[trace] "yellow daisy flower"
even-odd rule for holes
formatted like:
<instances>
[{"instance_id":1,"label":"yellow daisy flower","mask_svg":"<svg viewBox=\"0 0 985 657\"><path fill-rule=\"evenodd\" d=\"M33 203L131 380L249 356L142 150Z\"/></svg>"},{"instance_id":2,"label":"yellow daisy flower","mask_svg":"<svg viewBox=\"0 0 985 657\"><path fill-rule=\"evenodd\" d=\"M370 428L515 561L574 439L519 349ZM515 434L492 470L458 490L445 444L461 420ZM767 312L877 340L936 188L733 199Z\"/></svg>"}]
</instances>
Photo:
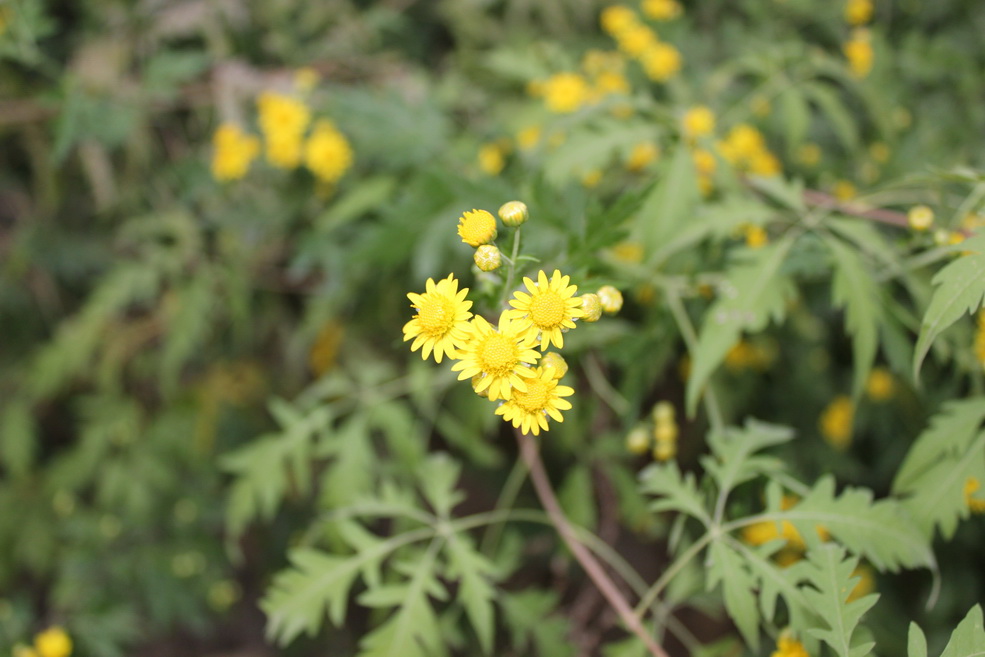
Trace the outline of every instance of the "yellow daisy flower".
<instances>
[{"instance_id":1,"label":"yellow daisy flower","mask_svg":"<svg viewBox=\"0 0 985 657\"><path fill-rule=\"evenodd\" d=\"M458 282L451 274L445 279L441 280L436 284L430 277L427 281L425 294L407 293L412 305L418 312L403 328L404 341L414 340L411 346L412 353L423 346L422 358L426 360L433 350L436 362L440 363L446 354L449 358L455 358L456 350L467 342L469 335L469 318L473 315L469 310L473 303L465 299L469 288L458 289Z\"/></svg>"},{"instance_id":2,"label":"yellow daisy flower","mask_svg":"<svg viewBox=\"0 0 985 657\"><path fill-rule=\"evenodd\" d=\"M531 376L524 379L525 391L515 390L511 398L496 409L495 413L511 423L525 434L532 433L537 436L541 430L549 431L548 416L558 422L563 422L562 410L570 410L571 404L563 398L571 395L575 392L571 387L559 385L553 368L537 367Z\"/></svg>"},{"instance_id":3,"label":"yellow daisy flower","mask_svg":"<svg viewBox=\"0 0 985 657\"><path fill-rule=\"evenodd\" d=\"M458 233L464 243L474 247L492 242L497 236L496 218L488 211L474 209L470 211L465 211L459 219Z\"/></svg>"},{"instance_id":4,"label":"yellow daisy flower","mask_svg":"<svg viewBox=\"0 0 985 657\"><path fill-rule=\"evenodd\" d=\"M452 371L459 371L459 380L471 379L477 375L483 375L473 386L478 394L488 390L489 400L508 399L517 392L527 392L527 386L523 378L534 377L534 371L531 367L542 355L533 349L536 343L534 338L523 325L508 317L507 310L500 315L498 327L494 327L481 316L475 316L470 323L470 338L465 346L460 349L456 356L460 360L452 366Z\"/></svg>"},{"instance_id":5,"label":"yellow daisy flower","mask_svg":"<svg viewBox=\"0 0 985 657\"><path fill-rule=\"evenodd\" d=\"M517 290L509 304L515 309L506 311L510 317L515 319L535 337L539 334L541 351L545 351L551 343L558 348L563 348L563 338L562 329L576 328L573 320L583 316L581 297L575 297L577 286L569 285L570 277L561 275L560 270L555 270L550 280L542 269L538 274L537 284L528 277L524 277L524 282L530 294Z\"/></svg>"}]
</instances>

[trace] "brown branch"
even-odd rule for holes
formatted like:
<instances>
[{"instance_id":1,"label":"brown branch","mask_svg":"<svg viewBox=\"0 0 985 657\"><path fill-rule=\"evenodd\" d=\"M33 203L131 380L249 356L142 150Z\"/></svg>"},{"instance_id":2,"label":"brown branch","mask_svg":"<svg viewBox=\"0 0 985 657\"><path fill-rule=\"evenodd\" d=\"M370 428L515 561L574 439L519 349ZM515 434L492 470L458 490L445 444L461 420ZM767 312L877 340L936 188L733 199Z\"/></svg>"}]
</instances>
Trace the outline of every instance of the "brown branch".
<instances>
[{"instance_id":1,"label":"brown branch","mask_svg":"<svg viewBox=\"0 0 985 657\"><path fill-rule=\"evenodd\" d=\"M803 198L808 205L825 209L835 210L843 214L866 219L907 229L909 225L907 214L881 208L872 208L864 207L856 203L842 201L826 193L816 190L808 189L803 191Z\"/></svg>"},{"instance_id":2,"label":"brown branch","mask_svg":"<svg viewBox=\"0 0 985 657\"><path fill-rule=\"evenodd\" d=\"M669 657L646 629L616 585L588 549L578 540L574 530L561 508L540 458L538 446L534 438L515 428L514 432L517 439L522 457L527 466L536 492L551 522L573 555L628 629L641 639L653 657Z\"/></svg>"}]
</instances>

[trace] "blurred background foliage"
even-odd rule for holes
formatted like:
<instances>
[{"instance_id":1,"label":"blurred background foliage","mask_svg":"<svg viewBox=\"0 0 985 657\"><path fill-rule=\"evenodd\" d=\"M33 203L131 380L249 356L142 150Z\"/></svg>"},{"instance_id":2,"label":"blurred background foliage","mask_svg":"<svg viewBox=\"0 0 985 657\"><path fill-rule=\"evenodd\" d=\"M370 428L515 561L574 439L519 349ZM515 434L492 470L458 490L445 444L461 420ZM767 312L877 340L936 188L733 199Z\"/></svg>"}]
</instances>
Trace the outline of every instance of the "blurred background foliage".
<instances>
[{"instance_id":1,"label":"blurred background foliage","mask_svg":"<svg viewBox=\"0 0 985 657\"><path fill-rule=\"evenodd\" d=\"M885 496L910 445L942 402L984 392L973 319L955 324L934 347L917 383L911 375L914 340L932 291L931 277L981 221L985 78L985 5L975 0L877 2L865 28L849 24L843 2L764 0L682 2L681 15L656 27L683 62L662 81L624 52L616 66L626 81L563 112L551 107L551 81L567 71L591 78L586 52L626 50L600 23L601 0L47 0L0 0L0 653L49 626L65 627L79 655L273 653L258 606L291 547L321 543L348 550L350 539L312 519L390 486L410 491L433 451L448 451L461 469L469 511L494 508L517 449L487 403L400 344L400 328L409 318L405 293L452 271L486 301L497 293L496 280L477 276L453 228L461 212L522 198L533 217L524 245L547 266L563 266L586 291L615 283L627 300L620 315L566 337L579 397L571 416L543 439L544 454L570 518L618 548L651 581L667 562L668 521L647 509L634 477L653 457L626 440L661 399L678 408L677 461L696 470L708 421L685 415L688 370L693 367L678 311L696 319L714 303L743 253L773 248L815 208L835 208L831 228L796 240L783 266L785 322L758 326L721 348L715 388L726 420L753 416L795 428L798 438L777 453L806 482L827 473ZM500 626L513 633L498 643L506 654L594 654L618 636L545 528L522 527L488 550L504 588ZM294 97L351 143L352 163L335 181L258 158L240 180L218 181L211 170L219 126L232 124L258 135L256 98L267 91ZM938 605L923 609L932 579L921 571L878 577L881 600L869 622L885 654L903 654L902 619L917 619L937 647L982 593L980 520L964 522L936 546L943 585ZM701 157L679 127L695 106L710 107L723 140L739 125L754 126L766 170L749 172L708 141ZM378 618L364 609L283 649L285 654L349 654ZM702 644L733 634L704 593L693 593L679 615ZM856 328L845 328L848 287L878 302L876 344L861 359ZM934 230L910 230L905 213L919 203L934 208ZM871 71L844 56L853 38L870 45ZM739 507L750 514L762 507L761 491L743 489ZM676 214L707 219L695 233L681 221L649 219ZM463 655L470 640L448 629L450 647ZM831 279L845 277L832 302Z\"/></svg>"}]
</instances>

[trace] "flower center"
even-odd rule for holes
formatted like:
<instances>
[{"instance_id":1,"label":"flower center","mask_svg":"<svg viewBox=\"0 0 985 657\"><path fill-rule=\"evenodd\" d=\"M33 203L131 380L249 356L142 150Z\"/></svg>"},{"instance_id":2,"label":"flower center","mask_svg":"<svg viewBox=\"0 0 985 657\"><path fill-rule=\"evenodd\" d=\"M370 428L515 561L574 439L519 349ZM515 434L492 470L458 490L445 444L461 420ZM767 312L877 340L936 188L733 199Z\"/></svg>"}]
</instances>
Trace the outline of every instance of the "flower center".
<instances>
[{"instance_id":1,"label":"flower center","mask_svg":"<svg viewBox=\"0 0 985 657\"><path fill-rule=\"evenodd\" d=\"M417 319L423 333L431 337L440 337L452 328L455 314L453 304L449 299L441 298L426 298L419 310Z\"/></svg>"},{"instance_id":2,"label":"flower center","mask_svg":"<svg viewBox=\"0 0 985 657\"><path fill-rule=\"evenodd\" d=\"M478 363L482 370L492 375L505 375L516 366L519 356L516 343L497 333L493 333L486 338L478 350Z\"/></svg>"},{"instance_id":3,"label":"flower center","mask_svg":"<svg viewBox=\"0 0 985 657\"><path fill-rule=\"evenodd\" d=\"M527 387L527 392L521 392L515 389L513 390L512 402L528 413L535 413L543 411L548 404L550 397L550 389L548 383L538 378L525 380Z\"/></svg>"},{"instance_id":4,"label":"flower center","mask_svg":"<svg viewBox=\"0 0 985 657\"><path fill-rule=\"evenodd\" d=\"M530 305L530 316L535 326L542 329L547 328L553 328L559 326L564 318L565 310L565 304L563 299L557 292L547 291L536 296L532 301Z\"/></svg>"}]
</instances>

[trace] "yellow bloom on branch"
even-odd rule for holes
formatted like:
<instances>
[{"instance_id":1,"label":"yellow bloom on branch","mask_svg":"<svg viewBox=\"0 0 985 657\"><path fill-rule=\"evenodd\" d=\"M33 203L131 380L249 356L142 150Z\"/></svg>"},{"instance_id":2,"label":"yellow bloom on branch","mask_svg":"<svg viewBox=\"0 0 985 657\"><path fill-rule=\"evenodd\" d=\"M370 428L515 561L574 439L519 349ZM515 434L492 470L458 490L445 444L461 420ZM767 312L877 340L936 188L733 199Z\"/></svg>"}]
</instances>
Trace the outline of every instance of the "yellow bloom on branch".
<instances>
[{"instance_id":1,"label":"yellow bloom on branch","mask_svg":"<svg viewBox=\"0 0 985 657\"><path fill-rule=\"evenodd\" d=\"M770 657L810 657L809 653L807 652L802 643L791 637L781 635L777 643L777 650L772 653Z\"/></svg>"},{"instance_id":2,"label":"yellow bloom on branch","mask_svg":"<svg viewBox=\"0 0 985 657\"><path fill-rule=\"evenodd\" d=\"M628 28L632 27L638 24L638 18L635 12L630 8L624 5L612 5L602 10L600 17L600 23L604 31L609 35L614 36Z\"/></svg>"},{"instance_id":3,"label":"yellow bloom on branch","mask_svg":"<svg viewBox=\"0 0 985 657\"><path fill-rule=\"evenodd\" d=\"M430 277L427 281L425 294L408 293L408 297L417 313L403 326L404 342L413 339L411 347L412 352L422 347L422 358L426 360L433 351L436 362L440 363L445 355L451 358L456 357L456 349L465 345L469 337L469 318L473 315L469 310L473 303L465 299L469 288L458 289L458 281L450 275L436 284Z\"/></svg>"},{"instance_id":4,"label":"yellow bloom on branch","mask_svg":"<svg viewBox=\"0 0 985 657\"><path fill-rule=\"evenodd\" d=\"M265 139L267 160L276 167L291 169L300 164L303 145L303 136L311 118L310 111L304 103L295 98L272 92L264 92L257 98L258 122Z\"/></svg>"},{"instance_id":5,"label":"yellow bloom on branch","mask_svg":"<svg viewBox=\"0 0 985 657\"><path fill-rule=\"evenodd\" d=\"M662 42L657 42L644 51L638 58L646 75L652 80L659 82L664 82L674 77L680 70L682 66L682 58L680 52L672 45Z\"/></svg>"},{"instance_id":6,"label":"yellow bloom on branch","mask_svg":"<svg viewBox=\"0 0 985 657\"><path fill-rule=\"evenodd\" d=\"M846 22L853 26L858 26L867 23L872 17L874 8L871 0L847 0L844 9L844 17Z\"/></svg>"},{"instance_id":7,"label":"yellow bloom on branch","mask_svg":"<svg viewBox=\"0 0 985 657\"><path fill-rule=\"evenodd\" d=\"M874 52L871 43L871 38L867 29L858 29L854 31L851 39L843 45L843 52L849 64L849 67L854 75L859 78L863 78L867 76L872 69L874 57Z\"/></svg>"},{"instance_id":8,"label":"yellow bloom on branch","mask_svg":"<svg viewBox=\"0 0 985 657\"><path fill-rule=\"evenodd\" d=\"M501 314L497 328L480 316L475 316L470 322L470 335L468 341L457 353L458 360L451 369L459 372L459 381L481 375L474 388L478 392L488 390L489 399L494 401L500 399L509 400L515 391L527 392L525 380L535 376L532 367L542 355L534 349L536 345L535 339L526 328L508 316L508 310Z\"/></svg>"},{"instance_id":9,"label":"yellow bloom on branch","mask_svg":"<svg viewBox=\"0 0 985 657\"><path fill-rule=\"evenodd\" d=\"M548 367L537 367L531 376L523 378L525 390L514 389L511 397L496 409L495 413L511 423L525 434L532 433L537 436L541 430L549 431L548 417L558 422L563 422L563 417L560 411L570 409L572 404L563 398L571 395L575 392L571 387L560 385L553 369Z\"/></svg>"},{"instance_id":10,"label":"yellow bloom on branch","mask_svg":"<svg viewBox=\"0 0 985 657\"><path fill-rule=\"evenodd\" d=\"M492 242L497 236L496 218L486 210L474 209L470 211L465 211L459 219L458 234L466 244L475 247Z\"/></svg>"},{"instance_id":11,"label":"yellow bloom on branch","mask_svg":"<svg viewBox=\"0 0 985 657\"><path fill-rule=\"evenodd\" d=\"M584 77L578 74L569 72L554 75L543 82L543 94L547 108L551 111L557 113L569 113L577 111L586 103L590 95L590 86Z\"/></svg>"},{"instance_id":12,"label":"yellow bloom on branch","mask_svg":"<svg viewBox=\"0 0 985 657\"><path fill-rule=\"evenodd\" d=\"M683 11L680 3L675 0L643 0L641 8L644 15L648 18L658 21L666 21L678 17Z\"/></svg>"},{"instance_id":13,"label":"yellow bloom on branch","mask_svg":"<svg viewBox=\"0 0 985 657\"><path fill-rule=\"evenodd\" d=\"M36 635L34 645L37 652L40 657L67 657L72 654L73 644L71 639L62 627L54 626Z\"/></svg>"},{"instance_id":14,"label":"yellow bloom on branch","mask_svg":"<svg viewBox=\"0 0 985 657\"><path fill-rule=\"evenodd\" d=\"M581 308L582 298L576 296L577 286L569 285L570 277L561 275L560 270L554 270L550 280L542 269L538 274L536 284L530 277L524 277L524 283L528 292L516 291L509 303L515 309L507 311L510 317L517 320L520 326L526 327L529 333L540 340L540 347L543 352L552 344L558 348L563 348L563 331L575 328L574 320L584 316Z\"/></svg>"},{"instance_id":15,"label":"yellow bloom on branch","mask_svg":"<svg viewBox=\"0 0 985 657\"><path fill-rule=\"evenodd\" d=\"M219 181L228 181L240 179L247 173L252 162L258 154L260 146L258 138L244 133L236 124L224 123L216 131L213 136L213 155L211 163L212 176Z\"/></svg>"},{"instance_id":16,"label":"yellow bloom on branch","mask_svg":"<svg viewBox=\"0 0 985 657\"><path fill-rule=\"evenodd\" d=\"M331 121L323 119L317 122L312 133L305 146L305 164L317 178L328 183L336 183L351 166L353 159L353 153L350 145L343 134L338 131Z\"/></svg>"},{"instance_id":17,"label":"yellow bloom on branch","mask_svg":"<svg viewBox=\"0 0 985 657\"><path fill-rule=\"evenodd\" d=\"M880 367L876 367L871 372L866 383L866 394L873 402L882 402L891 399L895 392L895 380L892 374L884 368Z\"/></svg>"},{"instance_id":18,"label":"yellow bloom on branch","mask_svg":"<svg viewBox=\"0 0 985 657\"><path fill-rule=\"evenodd\" d=\"M839 451L847 448L851 441L854 418L854 405L849 396L839 395L832 400L822 413L819 422L820 430L825 440Z\"/></svg>"},{"instance_id":19,"label":"yellow bloom on branch","mask_svg":"<svg viewBox=\"0 0 985 657\"><path fill-rule=\"evenodd\" d=\"M715 130L715 116L711 109L705 106L694 106L686 111L682 119L682 129L685 136L693 139L709 135Z\"/></svg>"}]
</instances>

